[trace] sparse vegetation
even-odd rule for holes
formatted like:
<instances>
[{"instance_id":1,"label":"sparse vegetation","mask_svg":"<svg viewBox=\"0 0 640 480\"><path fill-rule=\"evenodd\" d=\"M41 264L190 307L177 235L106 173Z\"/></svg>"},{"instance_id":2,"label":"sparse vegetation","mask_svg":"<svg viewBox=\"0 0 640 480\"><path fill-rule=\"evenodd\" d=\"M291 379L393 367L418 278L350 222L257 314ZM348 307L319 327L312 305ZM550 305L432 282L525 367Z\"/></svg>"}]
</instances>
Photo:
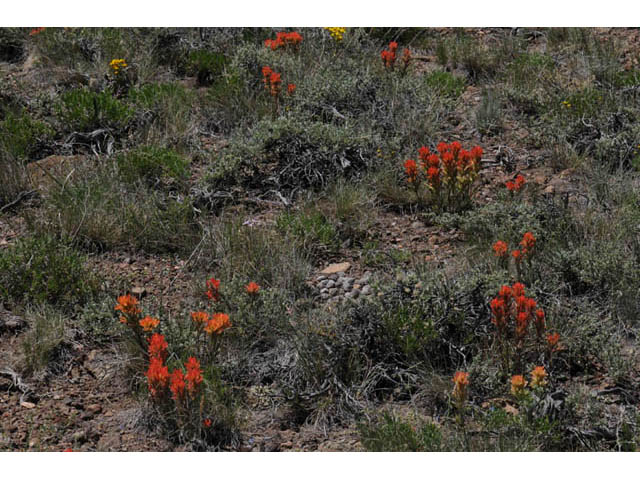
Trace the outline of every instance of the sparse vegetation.
<instances>
[{"instance_id":1,"label":"sparse vegetation","mask_svg":"<svg viewBox=\"0 0 640 480\"><path fill-rule=\"evenodd\" d=\"M33 28L0 28L0 358L0 403L8 412L0 421L0 450L46 449L123 450L269 450L323 448L380 451L635 451L640 444L638 360L640 268L640 117L637 33L624 29L558 29L284 28ZM37 429L26 419L38 402Z\"/></svg>"}]
</instances>

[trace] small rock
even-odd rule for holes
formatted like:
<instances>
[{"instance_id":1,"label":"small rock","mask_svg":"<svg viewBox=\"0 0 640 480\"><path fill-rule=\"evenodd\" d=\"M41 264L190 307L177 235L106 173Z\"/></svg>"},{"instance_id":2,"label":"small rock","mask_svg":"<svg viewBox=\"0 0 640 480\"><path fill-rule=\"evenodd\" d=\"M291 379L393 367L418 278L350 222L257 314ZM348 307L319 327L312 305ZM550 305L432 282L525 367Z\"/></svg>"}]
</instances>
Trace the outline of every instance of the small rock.
<instances>
[{"instance_id":1,"label":"small rock","mask_svg":"<svg viewBox=\"0 0 640 480\"><path fill-rule=\"evenodd\" d=\"M330 295L327 293L322 293L321 295L321 299L326 300L330 298Z\"/></svg>"},{"instance_id":2,"label":"small rock","mask_svg":"<svg viewBox=\"0 0 640 480\"><path fill-rule=\"evenodd\" d=\"M112 432L113 433L108 433L102 436L98 442L97 447L97 451L119 451L122 447L122 441L120 436L118 433Z\"/></svg>"},{"instance_id":3,"label":"small rock","mask_svg":"<svg viewBox=\"0 0 640 480\"><path fill-rule=\"evenodd\" d=\"M321 282L325 280L326 280L327 277L323 275L321 275L316 278L316 282Z\"/></svg>"},{"instance_id":4,"label":"small rock","mask_svg":"<svg viewBox=\"0 0 640 480\"><path fill-rule=\"evenodd\" d=\"M371 272L367 271L361 278L359 281L359 283L364 284L368 284L370 280L371 276Z\"/></svg>"},{"instance_id":5,"label":"small rock","mask_svg":"<svg viewBox=\"0 0 640 480\"><path fill-rule=\"evenodd\" d=\"M327 267L319 273L326 275L343 272L346 272L351 266L349 262L341 262L343 263L332 264Z\"/></svg>"},{"instance_id":6,"label":"small rock","mask_svg":"<svg viewBox=\"0 0 640 480\"><path fill-rule=\"evenodd\" d=\"M334 296L337 294L338 290L337 288L332 288L328 290L329 295Z\"/></svg>"},{"instance_id":7,"label":"small rock","mask_svg":"<svg viewBox=\"0 0 640 480\"><path fill-rule=\"evenodd\" d=\"M361 289L361 285L359 283L355 283L353 286L353 290L354 289L360 290Z\"/></svg>"},{"instance_id":8,"label":"small rock","mask_svg":"<svg viewBox=\"0 0 640 480\"><path fill-rule=\"evenodd\" d=\"M72 440L77 443L82 443L86 442L87 438L87 433L83 430L76 432L72 435Z\"/></svg>"},{"instance_id":9,"label":"small rock","mask_svg":"<svg viewBox=\"0 0 640 480\"><path fill-rule=\"evenodd\" d=\"M341 272L339 272L337 273L338 277L343 277L345 276L345 272L343 271Z\"/></svg>"},{"instance_id":10,"label":"small rock","mask_svg":"<svg viewBox=\"0 0 640 480\"><path fill-rule=\"evenodd\" d=\"M358 291L360 290L353 290L345 294L345 297L354 299L358 297L360 292Z\"/></svg>"},{"instance_id":11,"label":"small rock","mask_svg":"<svg viewBox=\"0 0 640 480\"><path fill-rule=\"evenodd\" d=\"M86 407L86 410L94 414L98 414L102 412L102 406L98 404L91 404Z\"/></svg>"},{"instance_id":12,"label":"small rock","mask_svg":"<svg viewBox=\"0 0 640 480\"><path fill-rule=\"evenodd\" d=\"M320 291L321 295L323 294L327 294L329 291L329 289L327 288L322 288Z\"/></svg>"},{"instance_id":13,"label":"small rock","mask_svg":"<svg viewBox=\"0 0 640 480\"><path fill-rule=\"evenodd\" d=\"M148 292L147 291L144 287L134 287L131 289L131 293L139 298L142 298L147 295Z\"/></svg>"},{"instance_id":14,"label":"small rock","mask_svg":"<svg viewBox=\"0 0 640 480\"><path fill-rule=\"evenodd\" d=\"M365 285L362 289L361 293L364 295L369 295L372 293L371 288L369 285Z\"/></svg>"},{"instance_id":15,"label":"small rock","mask_svg":"<svg viewBox=\"0 0 640 480\"><path fill-rule=\"evenodd\" d=\"M93 413L89 411L82 411L84 412L80 415L80 419L84 421L86 421L90 420L94 417L94 413Z\"/></svg>"},{"instance_id":16,"label":"small rock","mask_svg":"<svg viewBox=\"0 0 640 480\"><path fill-rule=\"evenodd\" d=\"M328 280L325 286L325 287L329 289L334 287L336 283L332 280Z\"/></svg>"},{"instance_id":17,"label":"small rock","mask_svg":"<svg viewBox=\"0 0 640 480\"><path fill-rule=\"evenodd\" d=\"M416 229L420 228L424 225L421 222L417 221L416 221L411 224L411 228Z\"/></svg>"},{"instance_id":18,"label":"small rock","mask_svg":"<svg viewBox=\"0 0 640 480\"><path fill-rule=\"evenodd\" d=\"M36 406L34 403L26 401L22 401L21 403L20 401L20 406L24 407L25 408L32 409L36 407Z\"/></svg>"},{"instance_id":19,"label":"small rock","mask_svg":"<svg viewBox=\"0 0 640 480\"><path fill-rule=\"evenodd\" d=\"M354 278L350 277L346 277L343 279L343 283L348 283L352 284L354 282Z\"/></svg>"}]
</instances>

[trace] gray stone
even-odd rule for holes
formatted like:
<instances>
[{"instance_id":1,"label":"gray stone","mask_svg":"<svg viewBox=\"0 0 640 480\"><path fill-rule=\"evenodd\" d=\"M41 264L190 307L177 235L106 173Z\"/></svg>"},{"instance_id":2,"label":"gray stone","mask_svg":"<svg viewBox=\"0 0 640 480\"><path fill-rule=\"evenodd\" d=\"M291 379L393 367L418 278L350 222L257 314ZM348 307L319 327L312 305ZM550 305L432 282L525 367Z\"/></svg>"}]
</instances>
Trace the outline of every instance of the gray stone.
<instances>
[{"instance_id":1,"label":"gray stone","mask_svg":"<svg viewBox=\"0 0 640 480\"><path fill-rule=\"evenodd\" d=\"M87 440L87 432L83 430L76 432L72 435L72 440L77 443L85 443Z\"/></svg>"},{"instance_id":2,"label":"gray stone","mask_svg":"<svg viewBox=\"0 0 640 480\"><path fill-rule=\"evenodd\" d=\"M333 288L335 286L335 282L332 280L328 280L326 284L325 285L326 288Z\"/></svg>"},{"instance_id":3,"label":"gray stone","mask_svg":"<svg viewBox=\"0 0 640 480\"><path fill-rule=\"evenodd\" d=\"M362 289L361 293L364 295L369 295L372 293L371 288L369 285L365 285Z\"/></svg>"},{"instance_id":4,"label":"gray stone","mask_svg":"<svg viewBox=\"0 0 640 480\"><path fill-rule=\"evenodd\" d=\"M345 294L345 297L353 299L356 299L359 295L359 290L353 290Z\"/></svg>"},{"instance_id":5,"label":"gray stone","mask_svg":"<svg viewBox=\"0 0 640 480\"><path fill-rule=\"evenodd\" d=\"M321 275L316 278L316 282L321 282L325 280L326 280L327 277L323 275Z\"/></svg>"},{"instance_id":6,"label":"gray stone","mask_svg":"<svg viewBox=\"0 0 640 480\"><path fill-rule=\"evenodd\" d=\"M359 281L362 284L368 284L370 280L371 276L371 272L367 271L361 278Z\"/></svg>"},{"instance_id":7,"label":"gray stone","mask_svg":"<svg viewBox=\"0 0 640 480\"><path fill-rule=\"evenodd\" d=\"M322 299L325 300L329 299L330 297L331 296L327 293L322 293L321 296Z\"/></svg>"},{"instance_id":8,"label":"gray stone","mask_svg":"<svg viewBox=\"0 0 640 480\"><path fill-rule=\"evenodd\" d=\"M348 283L352 284L354 282L354 278L350 277L346 277L343 279L343 283Z\"/></svg>"},{"instance_id":9,"label":"gray stone","mask_svg":"<svg viewBox=\"0 0 640 480\"><path fill-rule=\"evenodd\" d=\"M332 288L328 290L328 292L331 296L335 296L337 294L338 290L337 288Z\"/></svg>"},{"instance_id":10,"label":"gray stone","mask_svg":"<svg viewBox=\"0 0 640 480\"><path fill-rule=\"evenodd\" d=\"M322 288L320 291L321 294L325 294L328 293L329 289L327 288Z\"/></svg>"}]
</instances>

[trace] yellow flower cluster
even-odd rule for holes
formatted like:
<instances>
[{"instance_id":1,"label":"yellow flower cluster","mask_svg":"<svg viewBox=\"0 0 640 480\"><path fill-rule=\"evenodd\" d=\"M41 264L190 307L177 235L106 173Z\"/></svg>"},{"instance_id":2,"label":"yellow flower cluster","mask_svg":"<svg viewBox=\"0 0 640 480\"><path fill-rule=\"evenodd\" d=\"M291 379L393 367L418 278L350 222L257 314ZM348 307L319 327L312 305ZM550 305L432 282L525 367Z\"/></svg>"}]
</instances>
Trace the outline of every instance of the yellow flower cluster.
<instances>
[{"instance_id":1,"label":"yellow flower cluster","mask_svg":"<svg viewBox=\"0 0 640 480\"><path fill-rule=\"evenodd\" d=\"M126 59L113 59L110 63L110 67L112 68L114 75L117 75L119 71L121 68L125 68L128 66L125 60Z\"/></svg>"},{"instance_id":2,"label":"yellow flower cluster","mask_svg":"<svg viewBox=\"0 0 640 480\"><path fill-rule=\"evenodd\" d=\"M329 31L332 38L337 42L338 42L342 41L344 33L346 32L346 28L344 27L324 27L325 30Z\"/></svg>"},{"instance_id":3,"label":"yellow flower cluster","mask_svg":"<svg viewBox=\"0 0 640 480\"><path fill-rule=\"evenodd\" d=\"M561 103L567 108L571 108L571 103L567 102L569 101L566 101L566 100Z\"/></svg>"}]
</instances>

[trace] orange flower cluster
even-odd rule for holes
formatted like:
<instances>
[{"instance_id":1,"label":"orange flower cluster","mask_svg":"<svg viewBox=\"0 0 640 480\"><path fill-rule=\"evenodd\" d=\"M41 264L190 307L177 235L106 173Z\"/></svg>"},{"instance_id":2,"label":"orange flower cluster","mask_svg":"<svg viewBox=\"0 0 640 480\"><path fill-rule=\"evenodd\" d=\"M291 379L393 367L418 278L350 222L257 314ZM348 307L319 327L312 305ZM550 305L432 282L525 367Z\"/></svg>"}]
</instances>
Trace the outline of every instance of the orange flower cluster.
<instances>
[{"instance_id":1,"label":"orange flower cluster","mask_svg":"<svg viewBox=\"0 0 640 480\"><path fill-rule=\"evenodd\" d=\"M392 71L394 70L397 56L398 42L393 41L388 44L388 49L383 50L381 53L381 58L385 69ZM401 60L403 64L402 68L402 72L405 73L412 59L411 53L408 48L404 48L403 53Z\"/></svg>"},{"instance_id":2,"label":"orange flower cluster","mask_svg":"<svg viewBox=\"0 0 640 480\"><path fill-rule=\"evenodd\" d=\"M291 83L290 82L287 86L287 92L290 96L294 94L296 89L296 85Z\"/></svg>"},{"instance_id":3,"label":"orange flower cluster","mask_svg":"<svg viewBox=\"0 0 640 480\"><path fill-rule=\"evenodd\" d=\"M192 312L191 315L192 319L198 330L203 330L210 335L221 334L223 331L231 326L228 315L223 313L214 313L211 317L205 312Z\"/></svg>"},{"instance_id":4,"label":"orange flower cluster","mask_svg":"<svg viewBox=\"0 0 640 480\"><path fill-rule=\"evenodd\" d=\"M534 387L542 387L546 385L546 381L547 373L543 366L536 366L531 373L532 380L530 384Z\"/></svg>"},{"instance_id":5,"label":"orange flower cluster","mask_svg":"<svg viewBox=\"0 0 640 480\"><path fill-rule=\"evenodd\" d=\"M226 329L232 326L231 325L228 314L223 313L214 313L212 317L208 321L204 329L205 332L211 335L220 334Z\"/></svg>"},{"instance_id":6,"label":"orange flower cluster","mask_svg":"<svg viewBox=\"0 0 640 480\"><path fill-rule=\"evenodd\" d=\"M507 330L510 324L515 324L514 334L517 342L521 345L524 340L530 323L535 322L536 329L540 339L544 333L545 325L544 312L540 309L536 309L537 305L534 299L525 297L525 286L521 283L517 282L511 287L506 285L501 287L499 295L490 302L492 314L492 323L496 326L498 335L501 339L506 337L508 333Z\"/></svg>"},{"instance_id":7,"label":"orange flower cluster","mask_svg":"<svg viewBox=\"0 0 640 480\"><path fill-rule=\"evenodd\" d=\"M159 324L159 319L148 316L145 317L139 321L139 324L145 332L149 332L156 328Z\"/></svg>"},{"instance_id":8,"label":"orange flower cluster","mask_svg":"<svg viewBox=\"0 0 640 480\"><path fill-rule=\"evenodd\" d=\"M270 92L271 96L276 97L280 94L282 81L280 73L275 73L270 67L266 66L262 68L263 81L265 85L265 89Z\"/></svg>"},{"instance_id":9,"label":"orange flower cluster","mask_svg":"<svg viewBox=\"0 0 640 480\"><path fill-rule=\"evenodd\" d=\"M171 373L170 380L170 391L171 389L173 399L177 403L181 402L184 398L185 386L185 380L184 375L181 369L176 369Z\"/></svg>"},{"instance_id":10,"label":"orange flower cluster","mask_svg":"<svg viewBox=\"0 0 640 480\"><path fill-rule=\"evenodd\" d=\"M209 299L217 302L221 300L221 297L219 289L220 285L220 280L217 280L213 277L206 281L207 290L206 291L206 295Z\"/></svg>"},{"instance_id":11,"label":"orange flower cluster","mask_svg":"<svg viewBox=\"0 0 640 480\"><path fill-rule=\"evenodd\" d=\"M518 263L524 259L529 259L533 254L536 241L534 235L530 232L526 232L523 237L520 243L520 250L515 250L511 253L516 262Z\"/></svg>"},{"instance_id":12,"label":"orange flower cluster","mask_svg":"<svg viewBox=\"0 0 640 480\"><path fill-rule=\"evenodd\" d=\"M145 375L148 380L148 387L152 397L156 398L162 395L168 384L170 377L168 367L164 365L167 355L167 350L168 345L163 335L155 333L149 341L149 354L150 362L149 367Z\"/></svg>"},{"instance_id":13,"label":"orange flower cluster","mask_svg":"<svg viewBox=\"0 0 640 480\"><path fill-rule=\"evenodd\" d=\"M202 371L200 367L200 363L194 357L190 357L185 365L187 373L185 377L187 389L190 395L194 395L196 393L197 389L203 380Z\"/></svg>"},{"instance_id":14,"label":"orange flower cluster","mask_svg":"<svg viewBox=\"0 0 640 480\"><path fill-rule=\"evenodd\" d=\"M527 384L526 381L522 375L514 375L511 379L511 393L516 396L522 395Z\"/></svg>"},{"instance_id":15,"label":"orange flower cluster","mask_svg":"<svg viewBox=\"0 0 640 480\"><path fill-rule=\"evenodd\" d=\"M500 258L506 258L508 251L508 246L506 242L499 240L493 245L493 249L494 251L496 256Z\"/></svg>"},{"instance_id":16,"label":"orange flower cluster","mask_svg":"<svg viewBox=\"0 0 640 480\"><path fill-rule=\"evenodd\" d=\"M457 371L454 375L452 380L454 384L452 395L458 407L462 407L467 397L467 390L469 383L469 374L465 372Z\"/></svg>"},{"instance_id":17,"label":"orange flower cluster","mask_svg":"<svg viewBox=\"0 0 640 480\"><path fill-rule=\"evenodd\" d=\"M38 27L33 29L32 29L29 34L31 36L35 36L39 34L45 30L47 28L45 27Z\"/></svg>"},{"instance_id":18,"label":"orange flower cluster","mask_svg":"<svg viewBox=\"0 0 640 480\"><path fill-rule=\"evenodd\" d=\"M445 199L451 202L462 202L470 199L470 190L473 182L477 176L483 151L481 147L475 146L470 151L463 149L459 142L455 141L450 144L441 142L437 147L438 153L432 153L429 148L424 146L419 149L420 169L414 159L407 160L404 164L408 182L412 184L416 190L422 178L426 179L429 189L440 205Z\"/></svg>"},{"instance_id":19,"label":"orange flower cluster","mask_svg":"<svg viewBox=\"0 0 640 480\"><path fill-rule=\"evenodd\" d=\"M275 39L268 39L264 41L265 46L274 50L287 47L293 48L297 48L304 38L298 33L294 31L295 32L278 32Z\"/></svg>"},{"instance_id":20,"label":"orange flower cluster","mask_svg":"<svg viewBox=\"0 0 640 480\"><path fill-rule=\"evenodd\" d=\"M209 319L209 315L206 312L200 311L196 312L192 312L191 315L192 319L194 323L199 328L203 328L207 323Z\"/></svg>"},{"instance_id":21,"label":"orange flower cluster","mask_svg":"<svg viewBox=\"0 0 640 480\"><path fill-rule=\"evenodd\" d=\"M547 383L546 379L548 375L544 367L545 366L535 366L531 373L531 386L534 388L543 388ZM528 384L523 375L514 375L511 379L511 393L517 397L525 394L525 389Z\"/></svg>"},{"instance_id":22,"label":"orange flower cluster","mask_svg":"<svg viewBox=\"0 0 640 480\"><path fill-rule=\"evenodd\" d=\"M559 338L560 338L559 334L557 332L552 334L551 333L546 336L548 346L551 351L555 351L558 347Z\"/></svg>"},{"instance_id":23,"label":"orange flower cluster","mask_svg":"<svg viewBox=\"0 0 640 480\"><path fill-rule=\"evenodd\" d=\"M505 185L507 189L511 192L518 192L522 189L526 182L525 178L521 175L520 174L516 176L515 181L507 181Z\"/></svg>"},{"instance_id":24,"label":"orange flower cluster","mask_svg":"<svg viewBox=\"0 0 640 480\"><path fill-rule=\"evenodd\" d=\"M396 57L396 53L398 46L397 42L393 41L389 43L388 50L386 49L381 52L381 56L383 64L386 69L393 70L395 63Z\"/></svg>"},{"instance_id":25,"label":"orange flower cluster","mask_svg":"<svg viewBox=\"0 0 640 480\"><path fill-rule=\"evenodd\" d=\"M178 403L183 402L185 390L193 397L197 392L199 386L203 380L200 364L194 357L190 357L185 364L186 372L186 376L181 369L176 369L170 374L168 368L164 363L167 357L167 351L168 345L164 336L156 333L149 340L149 366L145 375L148 380L148 388L153 398L159 398L163 397L168 387L175 402Z\"/></svg>"},{"instance_id":26,"label":"orange flower cluster","mask_svg":"<svg viewBox=\"0 0 640 480\"><path fill-rule=\"evenodd\" d=\"M532 232L526 232L519 244L521 249L512 250L511 254L518 265L523 259L530 259L533 255L536 242L536 239ZM496 256L500 258L506 258L508 249L508 246L506 242L499 240L492 247Z\"/></svg>"},{"instance_id":27,"label":"orange flower cluster","mask_svg":"<svg viewBox=\"0 0 640 480\"><path fill-rule=\"evenodd\" d=\"M138 301L137 298L129 294L122 296L118 297L118 302L115 308L116 311L120 311L124 314L120 318L120 322L124 324L128 324L132 325L136 324L137 317L143 312L138 305Z\"/></svg>"},{"instance_id":28,"label":"orange flower cluster","mask_svg":"<svg viewBox=\"0 0 640 480\"><path fill-rule=\"evenodd\" d=\"M150 359L159 358L162 362L166 361L168 344L165 339L163 335L156 333L151 336L149 340L148 354Z\"/></svg>"},{"instance_id":29,"label":"orange flower cluster","mask_svg":"<svg viewBox=\"0 0 640 480\"><path fill-rule=\"evenodd\" d=\"M260 286L255 282L251 282L245 286L245 288L246 292L250 295L257 295L260 289Z\"/></svg>"},{"instance_id":30,"label":"orange flower cluster","mask_svg":"<svg viewBox=\"0 0 640 480\"><path fill-rule=\"evenodd\" d=\"M405 172L407 176L407 181L412 184L418 184L420 181L418 169L416 161L412 159L407 159L404 164Z\"/></svg>"}]
</instances>

